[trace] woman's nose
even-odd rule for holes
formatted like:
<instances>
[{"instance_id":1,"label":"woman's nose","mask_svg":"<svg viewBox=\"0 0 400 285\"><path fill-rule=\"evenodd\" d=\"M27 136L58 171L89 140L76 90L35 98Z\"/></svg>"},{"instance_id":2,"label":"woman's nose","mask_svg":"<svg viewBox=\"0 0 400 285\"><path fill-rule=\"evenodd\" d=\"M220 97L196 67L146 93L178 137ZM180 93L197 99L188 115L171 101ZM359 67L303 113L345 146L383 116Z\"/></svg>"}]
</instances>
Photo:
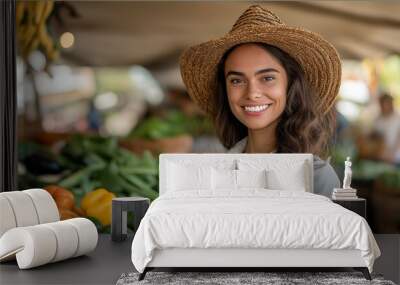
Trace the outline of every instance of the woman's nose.
<instances>
[{"instance_id":1,"label":"woman's nose","mask_svg":"<svg viewBox=\"0 0 400 285\"><path fill-rule=\"evenodd\" d=\"M253 83L249 83L248 86L247 95L248 99L253 100L262 96L262 91Z\"/></svg>"}]
</instances>

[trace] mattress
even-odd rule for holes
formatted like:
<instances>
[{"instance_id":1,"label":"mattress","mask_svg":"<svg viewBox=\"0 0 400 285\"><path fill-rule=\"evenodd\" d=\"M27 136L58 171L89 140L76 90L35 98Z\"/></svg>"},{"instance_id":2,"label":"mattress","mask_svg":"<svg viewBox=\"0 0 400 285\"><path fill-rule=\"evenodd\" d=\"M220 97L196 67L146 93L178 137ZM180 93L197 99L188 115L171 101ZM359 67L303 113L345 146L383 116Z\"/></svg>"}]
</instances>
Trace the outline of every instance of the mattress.
<instances>
[{"instance_id":1,"label":"mattress","mask_svg":"<svg viewBox=\"0 0 400 285\"><path fill-rule=\"evenodd\" d=\"M308 249L359 250L364 261L371 273L374 261L380 255L380 251L372 234L370 227L364 218L334 203L326 197L307 192L259 189L255 188L236 191L221 191L217 193L207 193L194 190L175 192L168 192L156 199L151 205L145 216L142 220L132 243L132 263L140 273L153 258L155 250L178 248L219 249L223 248L268 249Z\"/></svg>"}]
</instances>

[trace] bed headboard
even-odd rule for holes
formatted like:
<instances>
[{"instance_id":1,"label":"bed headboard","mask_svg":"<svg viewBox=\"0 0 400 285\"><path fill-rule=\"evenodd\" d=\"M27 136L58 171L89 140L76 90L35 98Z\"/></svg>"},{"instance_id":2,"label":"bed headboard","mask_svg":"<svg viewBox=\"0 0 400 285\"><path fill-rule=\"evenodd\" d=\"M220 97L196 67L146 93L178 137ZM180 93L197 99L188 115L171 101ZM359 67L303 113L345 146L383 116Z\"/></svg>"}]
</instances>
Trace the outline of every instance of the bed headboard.
<instances>
[{"instance_id":1,"label":"bed headboard","mask_svg":"<svg viewBox=\"0 0 400 285\"><path fill-rule=\"evenodd\" d=\"M238 161L255 165L262 165L262 167L272 167L278 164L280 165L283 171L291 171L296 164L303 163L305 167L306 191L313 193L313 155L308 153L294 154L248 154L206 153L194 153L184 154L170 153L168 154L160 154L159 159L159 191L160 195L164 194L167 190L167 181L168 177L167 173L168 163L171 162L187 166L200 166L209 165L217 168L232 169L237 169Z\"/></svg>"}]
</instances>

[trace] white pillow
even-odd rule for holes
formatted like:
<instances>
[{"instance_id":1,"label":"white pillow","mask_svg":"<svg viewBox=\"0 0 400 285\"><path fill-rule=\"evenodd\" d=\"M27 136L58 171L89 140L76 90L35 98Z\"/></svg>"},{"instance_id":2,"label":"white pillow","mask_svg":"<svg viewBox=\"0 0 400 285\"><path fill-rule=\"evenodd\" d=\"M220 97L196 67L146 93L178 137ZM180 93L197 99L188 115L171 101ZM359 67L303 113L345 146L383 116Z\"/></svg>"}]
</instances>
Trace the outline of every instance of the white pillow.
<instances>
[{"instance_id":1,"label":"white pillow","mask_svg":"<svg viewBox=\"0 0 400 285\"><path fill-rule=\"evenodd\" d=\"M267 171L268 170L265 169L261 170L236 170L237 183L237 187L240 188L266 188L268 187L267 178Z\"/></svg>"},{"instance_id":2,"label":"white pillow","mask_svg":"<svg viewBox=\"0 0 400 285\"><path fill-rule=\"evenodd\" d=\"M307 188L307 183L306 181L304 164L299 164L288 172L283 172L276 169L268 170L267 175L268 185L268 189L279 190L301 191L305 192Z\"/></svg>"},{"instance_id":3,"label":"white pillow","mask_svg":"<svg viewBox=\"0 0 400 285\"><path fill-rule=\"evenodd\" d=\"M222 189L231 191L237 189L236 174L236 170L228 169L220 169L212 168L212 176L213 186L212 186L214 190L220 190Z\"/></svg>"},{"instance_id":4,"label":"white pillow","mask_svg":"<svg viewBox=\"0 0 400 285\"><path fill-rule=\"evenodd\" d=\"M167 187L168 191L173 191L198 190L211 190L211 168L206 166L191 166L189 167L185 165L169 162L167 166L168 168Z\"/></svg>"},{"instance_id":5,"label":"white pillow","mask_svg":"<svg viewBox=\"0 0 400 285\"><path fill-rule=\"evenodd\" d=\"M267 173L265 169L261 170L239 170L221 169L217 169L213 168L212 173L213 189L216 191L226 190L231 191L237 190L243 188L267 188Z\"/></svg>"},{"instance_id":6,"label":"white pillow","mask_svg":"<svg viewBox=\"0 0 400 285\"><path fill-rule=\"evenodd\" d=\"M307 191L309 182L307 178L309 171L305 161L294 161L290 159L281 159L277 161L264 161L254 159L256 160L238 160L238 168L241 170L258 170L263 168L267 170L267 189L278 190L303 191Z\"/></svg>"}]
</instances>

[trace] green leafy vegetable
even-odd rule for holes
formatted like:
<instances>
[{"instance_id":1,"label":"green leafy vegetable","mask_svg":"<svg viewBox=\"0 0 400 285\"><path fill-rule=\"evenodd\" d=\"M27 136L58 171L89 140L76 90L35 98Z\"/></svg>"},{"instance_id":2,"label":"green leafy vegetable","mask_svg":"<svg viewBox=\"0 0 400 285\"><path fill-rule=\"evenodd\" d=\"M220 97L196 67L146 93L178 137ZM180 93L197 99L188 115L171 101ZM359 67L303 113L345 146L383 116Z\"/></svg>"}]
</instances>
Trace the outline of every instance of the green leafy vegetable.
<instances>
[{"instance_id":1,"label":"green leafy vegetable","mask_svg":"<svg viewBox=\"0 0 400 285\"><path fill-rule=\"evenodd\" d=\"M141 196L149 198L152 200L158 197L158 161L149 151L145 151L141 157L119 147L116 138L106 138L95 136L86 136L78 135L71 138L64 147L61 152L62 161L69 166L69 173L58 182L58 185L69 189L80 198L86 193L97 188L103 187L119 196Z\"/></svg>"}]
</instances>

